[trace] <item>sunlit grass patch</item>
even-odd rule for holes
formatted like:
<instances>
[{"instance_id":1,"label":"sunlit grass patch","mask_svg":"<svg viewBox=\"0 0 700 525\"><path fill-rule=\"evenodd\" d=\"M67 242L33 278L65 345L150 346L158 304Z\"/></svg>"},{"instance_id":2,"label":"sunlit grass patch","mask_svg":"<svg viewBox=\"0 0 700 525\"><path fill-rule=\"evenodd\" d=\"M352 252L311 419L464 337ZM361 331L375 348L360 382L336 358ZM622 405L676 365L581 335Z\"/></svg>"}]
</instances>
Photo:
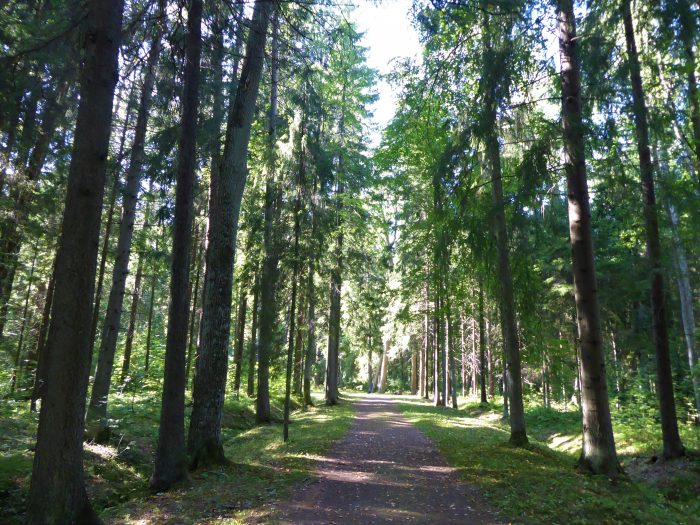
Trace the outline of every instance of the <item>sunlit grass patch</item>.
<instances>
[{"instance_id":1,"label":"sunlit grass patch","mask_svg":"<svg viewBox=\"0 0 700 525\"><path fill-rule=\"evenodd\" d=\"M508 444L508 428L501 420L501 407L467 403L460 411L413 402L401 404L402 412L437 444L450 465L456 467L467 482L479 487L490 502L499 509L503 518L518 523L568 524L603 523L689 524L700 523L700 518L692 501L671 501L659 490L624 479L615 481L599 476L588 476L578 473L574 467L580 448L580 421L578 413L566 413L528 408L527 418L531 444L520 449Z\"/></svg>"}]
</instances>

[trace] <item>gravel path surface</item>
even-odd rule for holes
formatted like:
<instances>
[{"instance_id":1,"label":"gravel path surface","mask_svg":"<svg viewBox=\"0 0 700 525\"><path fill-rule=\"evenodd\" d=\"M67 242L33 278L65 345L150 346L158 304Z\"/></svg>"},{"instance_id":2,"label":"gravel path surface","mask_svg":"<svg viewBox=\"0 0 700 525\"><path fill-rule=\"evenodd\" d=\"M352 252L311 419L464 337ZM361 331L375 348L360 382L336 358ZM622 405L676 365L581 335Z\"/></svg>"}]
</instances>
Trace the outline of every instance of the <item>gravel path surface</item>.
<instances>
[{"instance_id":1,"label":"gravel path surface","mask_svg":"<svg viewBox=\"0 0 700 525\"><path fill-rule=\"evenodd\" d=\"M356 415L350 430L318 463L316 475L318 479L299 488L288 501L277 502L266 516L258 516L254 523L321 525L406 523L413 524L484 524L499 523L494 514L475 489L463 483L455 469L449 467L433 443L401 415L397 401L389 396L372 395L356 401Z\"/></svg>"}]
</instances>

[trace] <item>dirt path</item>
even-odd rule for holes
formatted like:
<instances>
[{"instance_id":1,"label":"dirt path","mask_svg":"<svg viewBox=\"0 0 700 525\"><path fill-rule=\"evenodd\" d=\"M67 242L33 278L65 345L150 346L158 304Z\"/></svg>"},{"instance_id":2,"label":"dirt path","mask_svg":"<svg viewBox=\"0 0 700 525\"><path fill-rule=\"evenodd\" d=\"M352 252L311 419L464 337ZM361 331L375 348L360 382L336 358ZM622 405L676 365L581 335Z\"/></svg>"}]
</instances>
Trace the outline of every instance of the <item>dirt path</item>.
<instances>
[{"instance_id":1,"label":"dirt path","mask_svg":"<svg viewBox=\"0 0 700 525\"><path fill-rule=\"evenodd\" d=\"M498 523L497 519L474 489L461 482L456 471L448 466L432 442L400 414L398 401L387 396L366 396L356 402L356 415L350 430L318 463L317 472L318 479L297 490L288 501L277 503L266 517L259 516L255 523L320 525L405 523L418 524L477 524Z\"/></svg>"}]
</instances>

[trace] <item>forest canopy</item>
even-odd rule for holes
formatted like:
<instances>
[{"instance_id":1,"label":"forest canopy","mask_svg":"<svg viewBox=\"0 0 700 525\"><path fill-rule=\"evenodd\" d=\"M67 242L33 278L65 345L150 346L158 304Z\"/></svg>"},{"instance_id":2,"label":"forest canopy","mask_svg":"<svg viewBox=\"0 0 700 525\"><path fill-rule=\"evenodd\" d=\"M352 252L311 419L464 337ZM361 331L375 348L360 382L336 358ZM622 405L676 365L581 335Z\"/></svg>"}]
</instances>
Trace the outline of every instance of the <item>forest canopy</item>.
<instances>
[{"instance_id":1,"label":"forest canopy","mask_svg":"<svg viewBox=\"0 0 700 525\"><path fill-rule=\"evenodd\" d=\"M316 405L327 404L323 417L351 418L342 396L350 392L409 394L446 410L473 401L502 413L510 445L528 448L535 407L551 414L574 414L577 468L584 473L624 479L627 442L619 429L634 422L641 448L663 462L693 455L700 445L700 372L697 330L700 210L699 4L690 0L603 0L415 0L405 8L420 41L420 56L393 61L389 76L371 67L355 7L331 1L171 0L32 0L0 3L0 412L29 445L27 452L8 454L8 483L0 491L19 495L20 504L0 516L37 523L99 523L108 504L92 504L92 472L84 466L97 445L119 449L122 440L145 444L139 475L142 491L168 492L207 469L231 464L231 433L279 422L285 444ZM373 119L383 81L396 101L394 115L381 130Z\"/></svg>"}]
</instances>

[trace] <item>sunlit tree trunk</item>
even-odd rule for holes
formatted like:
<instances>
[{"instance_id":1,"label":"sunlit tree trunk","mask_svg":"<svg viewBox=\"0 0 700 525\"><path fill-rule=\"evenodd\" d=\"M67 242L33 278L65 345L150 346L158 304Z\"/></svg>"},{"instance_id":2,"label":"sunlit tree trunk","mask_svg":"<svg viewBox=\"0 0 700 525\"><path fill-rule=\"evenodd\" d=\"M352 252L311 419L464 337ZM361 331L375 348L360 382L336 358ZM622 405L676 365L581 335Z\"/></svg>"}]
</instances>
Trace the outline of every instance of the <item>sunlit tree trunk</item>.
<instances>
[{"instance_id":1,"label":"sunlit tree trunk","mask_svg":"<svg viewBox=\"0 0 700 525\"><path fill-rule=\"evenodd\" d=\"M262 71L265 43L270 14L273 6L272 0L256 0L254 8L245 56L235 97L230 107L224 148L219 175L220 179L209 212L209 227L206 260L206 274L201 335L193 389L193 407L188 436L188 450L193 467L210 463L224 463L225 458L221 441L221 423L226 382L233 282L233 268L238 222L242 197L247 175L247 157L252 124Z\"/></svg>"}]
</instances>

